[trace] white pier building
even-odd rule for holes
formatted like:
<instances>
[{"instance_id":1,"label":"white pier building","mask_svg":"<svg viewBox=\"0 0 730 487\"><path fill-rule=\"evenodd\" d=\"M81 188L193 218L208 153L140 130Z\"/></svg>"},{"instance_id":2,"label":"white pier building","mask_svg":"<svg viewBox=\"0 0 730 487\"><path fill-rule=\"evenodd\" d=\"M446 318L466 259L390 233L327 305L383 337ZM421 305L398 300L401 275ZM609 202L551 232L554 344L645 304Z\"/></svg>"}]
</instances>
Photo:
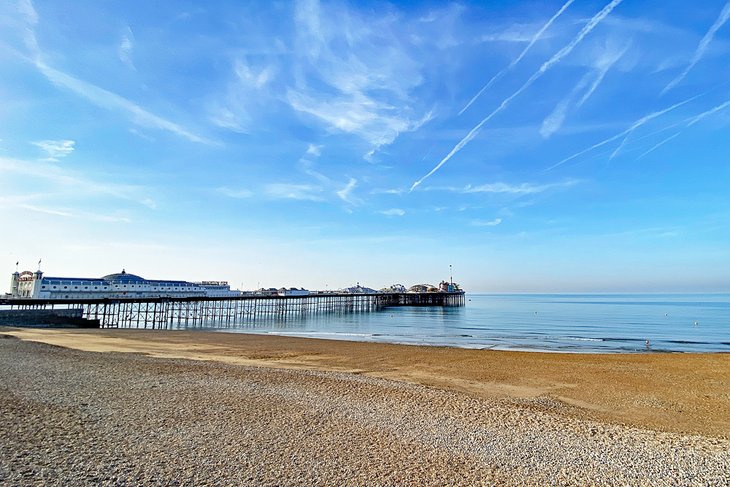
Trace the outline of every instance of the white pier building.
<instances>
[{"instance_id":1,"label":"white pier building","mask_svg":"<svg viewBox=\"0 0 730 487\"><path fill-rule=\"evenodd\" d=\"M241 291L232 290L226 281L214 281L192 282L182 281L148 280L125 271L97 278L47 277L39 270L35 272L15 272L11 278L11 290L10 294L12 298L53 299L83 299L116 298L173 297L226 297L241 296Z\"/></svg>"}]
</instances>

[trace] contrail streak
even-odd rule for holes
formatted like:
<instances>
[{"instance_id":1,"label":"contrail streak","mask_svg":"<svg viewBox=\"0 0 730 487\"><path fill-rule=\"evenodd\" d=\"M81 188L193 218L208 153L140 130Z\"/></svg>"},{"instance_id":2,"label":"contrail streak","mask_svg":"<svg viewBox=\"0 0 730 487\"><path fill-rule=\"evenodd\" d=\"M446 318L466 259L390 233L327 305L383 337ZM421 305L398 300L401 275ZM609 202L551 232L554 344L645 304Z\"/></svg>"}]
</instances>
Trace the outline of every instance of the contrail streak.
<instances>
[{"instance_id":1,"label":"contrail streak","mask_svg":"<svg viewBox=\"0 0 730 487\"><path fill-rule=\"evenodd\" d=\"M572 41L547 61L529 78L525 84L509 97L502 102L498 107L474 127L432 170L420 179L414 182L410 190L411 192L425 180L437 171L450 159L472 140L477 134L483 125L500 112L506 108L511 101L525 90L553 66L561 60L567 55L582 41L584 37L594 29L596 25L604 19L614 8L620 4L623 0L613 0L607 5L589 21Z\"/></svg>"},{"instance_id":2,"label":"contrail streak","mask_svg":"<svg viewBox=\"0 0 730 487\"><path fill-rule=\"evenodd\" d=\"M626 130L618 134L608 138L561 161L546 169L546 171L550 171L594 149L609 143L622 137L627 137L630 133L652 120L686 104L705 94L705 92L680 102L662 110L654 112L641 118L635 122Z\"/></svg>"},{"instance_id":3,"label":"contrail streak","mask_svg":"<svg viewBox=\"0 0 730 487\"><path fill-rule=\"evenodd\" d=\"M652 147L648 150L640 155L636 160L638 161L639 160L650 153L654 151L663 145L680 135L681 131L680 131L666 138Z\"/></svg>"},{"instance_id":4,"label":"contrail streak","mask_svg":"<svg viewBox=\"0 0 730 487\"><path fill-rule=\"evenodd\" d=\"M684 78L689 72L701 59L704 55L707 48L713 39L716 33L730 18L730 2L728 2L723 9L719 16L700 42L689 65L685 68L683 72L668 84L662 91L662 95L671 89L684 79Z\"/></svg>"},{"instance_id":5,"label":"contrail streak","mask_svg":"<svg viewBox=\"0 0 730 487\"><path fill-rule=\"evenodd\" d=\"M724 109L730 106L730 100L729 100L721 104L697 115L686 119L674 125L680 125L687 122L686 126L673 135L663 140L637 158L639 160L645 156L681 134L685 129L695 124L708 116Z\"/></svg>"},{"instance_id":6,"label":"contrail streak","mask_svg":"<svg viewBox=\"0 0 730 487\"><path fill-rule=\"evenodd\" d=\"M691 126L710 115L722 110L730 106L730 100L729 100L721 104L698 115L691 118L687 126Z\"/></svg>"},{"instance_id":7,"label":"contrail streak","mask_svg":"<svg viewBox=\"0 0 730 487\"><path fill-rule=\"evenodd\" d=\"M459 116L470 107L481 95L488 88L496 81L518 64L535 43L542 35L553 23L575 0L568 0L543 26L532 38L529 43L516 59L515 59L505 68L492 77L489 81L462 109L459 113Z\"/></svg>"},{"instance_id":8,"label":"contrail streak","mask_svg":"<svg viewBox=\"0 0 730 487\"><path fill-rule=\"evenodd\" d=\"M624 138L617 148L613 151L609 157L609 161L613 159L620 151L625 145L633 130L632 129Z\"/></svg>"}]
</instances>

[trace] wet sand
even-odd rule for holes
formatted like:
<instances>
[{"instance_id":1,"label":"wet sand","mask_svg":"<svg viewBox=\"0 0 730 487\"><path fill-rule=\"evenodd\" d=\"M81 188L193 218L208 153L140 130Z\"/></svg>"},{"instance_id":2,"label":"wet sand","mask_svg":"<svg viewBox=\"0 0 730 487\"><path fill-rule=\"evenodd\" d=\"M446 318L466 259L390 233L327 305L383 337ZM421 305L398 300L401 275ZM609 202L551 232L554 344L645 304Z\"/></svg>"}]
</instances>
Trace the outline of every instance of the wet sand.
<instances>
[{"instance_id":1,"label":"wet sand","mask_svg":"<svg viewBox=\"0 0 730 487\"><path fill-rule=\"evenodd\" d=\"M474 350L311 339L264 335L205 332L128 330L86 330L0 329L4 333L18 338L86 351L138 353L152 357L202 360L259 367L343 372L410 383L448 391L457 391L476 398L533 401L548 399L560 405L552 413L579 419L586 419L661 431L729 438L730 434L730 354L647 353L643 354L575 354Z\"/></svg>"}]
</instances>

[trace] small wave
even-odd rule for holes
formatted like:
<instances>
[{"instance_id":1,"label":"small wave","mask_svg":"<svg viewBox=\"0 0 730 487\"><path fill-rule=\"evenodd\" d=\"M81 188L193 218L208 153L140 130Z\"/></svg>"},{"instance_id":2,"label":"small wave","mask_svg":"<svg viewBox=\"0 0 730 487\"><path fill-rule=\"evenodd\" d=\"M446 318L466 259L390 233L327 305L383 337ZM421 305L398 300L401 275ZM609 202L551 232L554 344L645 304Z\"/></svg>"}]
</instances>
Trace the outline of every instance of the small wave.
<instances>
[{"instance_id":1,"label":"small wave","mask_svg":"<svg viewBox=\"0 0 730 487\"><path fill-rule=\"evenodd\" d=\"M616 342L620 341L627 342L639 342L643 343L646 339L637 338L615 337L605 337L600 339L603 341L610 342Z\"/></svg>"},{"instance_id":2,"label":"small wave","mask_svg":"<svg viewBox=\"0 0 730 487\"><path fill-rule=\"evenodd\" d=\"M329 332L287 332L269 331L265 334L285 336L296 336L313 337L326 336L349 337L365 337L369 338L375 336L374 334L362 333Z\"/></svg>"},{"instance_id":3,"label":"small wave","mask_svg":"<svg viewBox=\"0 0 730 487\"><path fill-rule=\"evenodd\" d=\"M665 341L669 343L682 344L688 344L707 345L711 345L714 343L710 342L701 341L681 340L667 340Z\"/></svg>"}]
</instances>

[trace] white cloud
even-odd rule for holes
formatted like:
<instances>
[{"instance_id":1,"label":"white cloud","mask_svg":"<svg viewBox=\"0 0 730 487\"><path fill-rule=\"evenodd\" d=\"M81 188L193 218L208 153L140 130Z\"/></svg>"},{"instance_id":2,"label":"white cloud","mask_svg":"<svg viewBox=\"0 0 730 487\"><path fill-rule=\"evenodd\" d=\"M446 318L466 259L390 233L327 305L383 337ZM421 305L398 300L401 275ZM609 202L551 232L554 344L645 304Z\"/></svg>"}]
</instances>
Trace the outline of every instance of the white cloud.
<instances>
[{"instance_id":1,"label":"white cloud","mask_svg":"<svg viewBox=\"0 0 730 487\"><path fill-rule=\"evenodd\" d=\"M342 200L347 203L353 205L360 204L361 200L355 197L352 193L357 185L357 180L351 177L345 187L337 191L336 192L337 196Z\"/></svg>"},{"instance_id":2,"label":"white cloud","mask_svg":"<svg viewBox=\"0 0 730 487\"><path fill-rule=\"evenodd\" d=\"M471 223L472 226L483 227L491 227L496 226L502 223L502 219L500 218L496 218L492 220L472 220Z\"/></svg>"},{"instance_id":3,"label":"white cloud","mask_svg":"<svg viewBox=\"0 0 730 487\"><path fill-rule=\"evenodd\" d=\"M0 157L0 173L27 176L50 183L52 192L47 192L41 196L52 197L62 195L90 198L103 195L134 202L152 209L156 208L156 202L148 195L154 191L150 188L144 186L107 182L89 178L79 175L56 164L44 161L33 162Z\"/></svg>"},{"instance_id":4,"label":"white cloud","mask_svg":"<svg viewBox=\"0 0 730 487\"><path fill-rule=\"evenodd\" d=\"M315 157L319 157L321 154L322 145L318 145L312 144L310 143L307 148L306 153Z\"/></svg>"},{"instance_id":5,"label":"white cloud","mask_svg":"<svg viewBox=\"0 0 730 487\"><path fill-rule=\"evenodd\" d=\"M34 28L38 22L38 15L31 1L29 0L19 0L15 5L22 23L24 24L21 28L22 38L23 42L28 50L35 55L39 50L37 40L35 35Z\"/></svg>"},{"instance_id":6,"label":"white cloud","mask_svg":"<svg viewBox=\"0 0 730 487\"><path fill-rule=\"evenodd\" d=\"M378 188L371 190L370 194L388 194L401 195L407 192L408 191L404 188Z\"/></svg>"},{"instance_id":7,"label":"white cloud","mask_svg":"<svg viewBox=\"0 0 730 487\"><path fill-rule=\"evenodd\" d=\"M575 92L575 89L572 93L558 103L552 112L544 119L540 129L540 133L543 138L548 138L553 134L558 131L564 122L573 97ZM576 89L584 85L587 75L582 78L578 85L576 85Z\"/></svg>"},{"instance_id":8,"label":"white cloud","mask_svg":"<svg viewBox=\"0 0 730 487\"><path fill-rule=\"evenodd\" d=\"M19 0L16 5L18 10L28 23L33 25L37 24L38 20L38 16L31 1L29 0Z\"/></svg>"},{"instance_id":9,"label":"white cloud","mask_svg":"<svg viewBox=\"0 0 730 487\"><path fill-rule=\"evenodd\" d=\"M348 96L332 97L313 93L307 94L290 89L287 94L287 100L295 110L309 114L325 122L332 131L340 131L355 134L370 144L376 149L393 142L401 133L415 131L432 118L432 113L428 112L420 120L413 120L397 114L394 106L380 102L362 93L354 93ZM372 156L374 150L367 152Z\"/></svg>"},{"instance_id":10,"label":"white cloud","mask_svg":"<svg viewBox=\"0 0 730 487\"><path fill-rule=\"evenodd\" d=\"M122 36L117 51L118 56L121 62L129 68L133 70L136 70L132 57L135 41L134 36L130 28L128 26L125 32Z\"/></svg>"},{"instance_id":11,"label":"white cloud","mask_svg":"<svg viewBox=\"0 0 730 487\"><path fill-rule=\"evenodd\" d=\"M248 87L252 87L258 89L265 87L274 77L274 70L273 66L266 66L256 70L242 59L237 59L234 64L234 71L240 83Z\"/></svg>"},{"instance_id":12,"label":"white cloud","mask_svg":"<svg viewBox=\"0 0 730 487\"><path fill-rule=\"evenodd\" d=\"M35 26L38 21L38 16L30 0L22 0L18 5L23 21L22 29L24 42L30 54L23 57L37 68L39 72L55 85L68 89L79 96L104 109L121 111L131 117L133 122L140 125L168 131L194 142L203 143L211 142L189 131L180 125L145 110L138 105L114 93L74 77L49 65L44 60L35 33Z\"/></svg>"},{"instance_id":13,"label":"white cloud","mask_svg":"<svg viewBox=\"0 0 730 487\"><path fill-rule=\"evenodd\" d=\"M256 112L270 102L268 87L275 78L277 68L272 64L256 64L243 57L233 59L232 65L233 77L222 91L224 95L208 102L209 120L216 126L239 133L248 133L251 129Z\"/></svg>"},{"instance_id":14,"label":"white cloud","mask_svg":"<svg viewBox=\"0 0 730 487\"><path fill-rule=\"evenodd\" d=\"M430 112L418 116L409 92L422 83L419 64L409 55L408 47L401 39L402 34L394 16L384 15L372 15L348 9L343 5L322 6L315 0L297 2L295 11L296 35L294 57L296 83L286 90L285 100L296 111L308 114L323 122L330 131L351 133L361 138L372 146L370 152L393 142L401 133L416 130L431 118Z\"/></svg>"},{"instance_id":15,"label":"white cloud","mask_svg":"<svg viewBox=\"0 0 730 487\"><path fill-rule=\"evenodd\" d=\"M288 199L310 201L321 201L324 199L321 194L323 190L318 186L303 184L277 183L273 183L265 186L264 189L265 194L271 198L276 199Z\"/></svg>"},{"instance_id":16,"label":"white cloud","mask_svg":"<svg viewBox=\"0 0 730 487\"><path fill-rule=\"evenodd\" d=\"M75 140L42 140L33 142L31 143L46 152L47 156L44 160L52 162L57 162L59 159L67 156L74 152L75 148Z\"/></svg>"},{"instance_id":17,"label":"white cloud","mask_svg":"<svg viewBox=\"0 0 730 487\"><path fill-rule=\"evenodd\" d=\"M530 43L534 38L536 33L539 32L542 26L537 23L519 23L515 22L505 27L493 28L488 33L482 34L479 40L482 42L499 42L522 43ZM543 35L542 37L547 37Z\"/></svg>"},{"instance_id":18,"label":"white cloud","mask_svg":"<svg viewBox=\"0 0 730 487\"><path fill-rule=\"evenodd\" d=\"M476 186L468 185L461 187L430 187L424 189L428 191L447 191L465 194L484 193L499 194L522 195L535 194L553 190L563 189L571 187L579 183L579 180L570 179L565 181L553 183L541 184L527 183L513 184L501 182L490 183Z\"/></svg>"},{"instance_id":19,"label":"white cloud","mask_svg":"<svg viewBox=\"0 0 730 487\"><path fill-rule=\"evenodd\" d=\"M255 194L251 191L246 189L232 189L224 186L222 187L216 188L216 192L222 195L230 198L239 199L244 199L252 197Z\"/></svg>"},{"instance_id":20,"label":"white cloud","mask_svg":"<svg viewBox=\"0 0 730 487\"><path fill-rule=\"evenodd\" d=\"M544 138L548 138L556 132L562 127L568 111L576 98L583 90L584 92L580 99L574 104L575 108L580 108L590 97L596 90L601 83L612 66L621 59L628 48L628 45L619 51L612 46L608 46L598 55L592 56L593 70L585 74L579 81L567 96L560 101L552 112L544 119L540 129L540 133Z\"/></svg>"},{"instance_id":21,"label":"white cloud","mask_svg":"<svg viewBox=\"0 0 730 487\"><path fill-rule=\"evenodd\" d=\"M138 105L116 94L52 68L38 59L34 64L44 76L56 85L66 88L96 105L105 109L122 111L131 117L132 121L140 125L168 131L196 143L211 143L210 141L193 133L176 123L163 118L145 110Z\"/></svg>"},{"instance_id":22,"label":"white cloud","mask_svg":"<svg viewBox=\"0 0 730 487\"><path fill-rule=\"evenodd\" d=\"M19 208L39 213L66 218L72 218L99 222L120 223L129 223L131 220L127 217L93 213L87 212L82 212L54 207L45 207L33 205L23 204L17 206Z\"/></svg>"},{"instance_id":23,"label":"white cloud","mask_svg":"<svg viewBox=\"0 0 730 487\"><path fill-rule=\"evenodd\" d=\"M245 109L239 107L234 112L230 107L217 105L211 105L208 109L210 122L219 127L238 133L248 133L248 127L249 117Z\"/></svg>"},{"instance_id":24,"label":"white cloud","mask_svg":"<svg viewBox=\"0 0 730 487\"><path fill-rule=\"evenodd\" d=\"M406 212L402 209L398 208L391 208L391 209L380 211L379 213L386 216L404 216Z\"/></svg>"},{"instance_id":25,"label":"white cloud","mask_svg":"<svg viewBox=\"0 0 730 487\"><path fill-rule=\"evenodd\" d=\"M331 186L333 183L331 179L325 175L318 171L314 169L314 163L308 160L304 159L300 159L299 164L302 172L314 178L318 181L325 186Z\"/></svg>"}]
</instances>

